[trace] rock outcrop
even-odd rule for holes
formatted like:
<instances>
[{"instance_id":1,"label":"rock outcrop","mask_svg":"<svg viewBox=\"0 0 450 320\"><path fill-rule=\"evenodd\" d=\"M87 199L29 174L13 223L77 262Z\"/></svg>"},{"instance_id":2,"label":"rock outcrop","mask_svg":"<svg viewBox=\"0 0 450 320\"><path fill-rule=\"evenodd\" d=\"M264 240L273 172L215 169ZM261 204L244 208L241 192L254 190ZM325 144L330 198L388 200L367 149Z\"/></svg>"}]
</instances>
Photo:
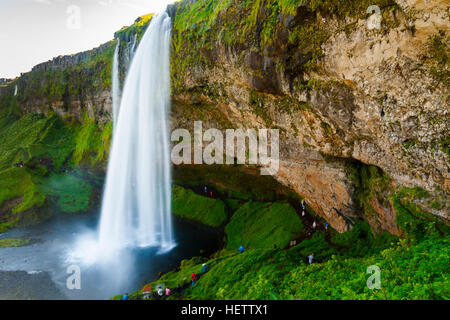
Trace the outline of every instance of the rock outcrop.
<instances>
[{"instance_id":1,"label":"rock outcrop","mask_svg":"<svg viewBox=\"0 0 450 320\"><path fill-rule=\"evenodd\" d=\"M273 1L255 2L252 8L242 5L236 10L237 3L212 13L209 21L196 21L190 17L182 16L189 6L180 3L174 15L173 81L175 85L175 109L180 101L182 110L189 104L208 111L209 117L204 117L212 128L231 123L240 128L276 127L282 129L281 146L281 166L276 178L307 199L308 203L336 229L343 231L349 227L348 219L359 216L369 220L375 229L399 233L395 220L395 213L389 198L400 186L419 187L431 192L449 193L448 143L448 5L441 1L434 2L416 1L382 2L380 12L381 28L370 28L370 20L376 18L366 14L365 7L359 15L358 8L351 7L352 13L339 14L339 8L329 7L312 8L308 3L292 7L291 14ZM392 180L381 204L374 195L367 199L374 217L368 216L354 196L358 191L349 174L352 159L381 168ZM242 30L253 24L245 33L235 29L237 39L230 39L228 24L254 17L254 21L241 23ZM196 1L194 10L207 11L206 1ZM439 210L442 217L448 218L448 200ZM274 30L267 27L272 18ZM179 112L173 121L179 124ZM197 40L181 42L191 37ZM338 2L344 7L349 4Z\"/></svg>"}]
</instances>

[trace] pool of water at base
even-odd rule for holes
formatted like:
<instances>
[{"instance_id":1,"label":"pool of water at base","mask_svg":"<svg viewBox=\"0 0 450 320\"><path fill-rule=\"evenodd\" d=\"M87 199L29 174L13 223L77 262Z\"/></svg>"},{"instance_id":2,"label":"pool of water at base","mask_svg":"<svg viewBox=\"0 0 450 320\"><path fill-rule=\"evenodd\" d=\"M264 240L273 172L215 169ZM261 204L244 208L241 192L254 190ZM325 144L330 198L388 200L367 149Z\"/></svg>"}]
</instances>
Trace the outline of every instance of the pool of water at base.
<instances>
[{"instance_id":1,"label":"pool of water at base","mask_svg":"<svg viewBox=\"0 0 450 320\"><path fill-rule=\"evenodd\" d=\"M145 284L158 278L158 273L169 271L177 267L183 259L204 254L210 254L218 249L223 236L220 231L200 226L174 217L174 230L177 246L169 252L160 255L157 248L136 248L124 250L108 263L76 264L69 258L77 242L85 234L95 234L99 218L98 211L83 215L59 214L47 221L38 225L16 229L0 234L0 239L11 238L20 238L31 239L31 244L22 247L0 248L0 299L108 299L118 294L130 293L139 289ZM76 284L72 276L80 270L80 289L68 289ZM74 264L79 270L73 269Z\"/></svg>"}]
</instances>

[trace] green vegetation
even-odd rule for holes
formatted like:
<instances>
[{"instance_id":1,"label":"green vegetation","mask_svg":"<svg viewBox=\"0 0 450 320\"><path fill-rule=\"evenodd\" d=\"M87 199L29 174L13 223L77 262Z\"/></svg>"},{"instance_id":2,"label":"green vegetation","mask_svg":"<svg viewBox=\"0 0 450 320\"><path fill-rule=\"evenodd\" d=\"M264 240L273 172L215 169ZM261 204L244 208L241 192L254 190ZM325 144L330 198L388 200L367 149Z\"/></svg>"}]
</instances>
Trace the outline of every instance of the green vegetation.
<instances>
[{"instance_id":1,"label":"green vegetation","mask_svg":"<svg viewBox=\"0 0 450 320\"><path fill-rule=\"evenodd\" d=\"M91 184L85 181L83 177L73 170L74 166L83 163L88 163L90 168L104 165L111 138L111 123L104 125L102 131L96 122L86 116L84 122L80 123L70 118L65 121L53 113L48 116L33 114L28 114L19 118L3 111L0 116L0 232L16 226L32 224L47 218L51 213L50 204L55 203L60 211L73 213L86 211L90 206L93 190ZM23 167L16 165L23 162Z\"/></svg>"},{"instance_id":2,"label":"green vegetation","mask_svg":"<svg viewBox=\"0 0 450 320\"><path fill-rule=\"evenodd\" d=\"M228 239L227 248L232 250L238 248L241 244L248 248L271 248L275 245L280 248L284 248L288 245L290 240L298 238L304 233L304 227L295 209L287 203L280 202L270 203L263 203L250 201L239 208L234 214L225 229Z\"/></svg>"},{"instance_id":3,"label":"green vegetation","mask_svg":"<svg viewBox=\"0 0 450 320\"><path fill-rule=\"evenodd\" d=\"M172 209L173 213L181 217L201 223L208 226L217 227L221 226L228 218L225 205L222 200L210 198L195 194L192 190L185 189L175 185L172 189Z\"/></svg>"},{"instance_id":4,"label":"green vegetation","mask_svg":"<svg viewBox=\"0 0 450 320\"><path fill-rule=\"evenodd\" d=\"M75 138L75 148L73 158L75 165L79 165L85 162L88 166L93 167L97 164L103 164L105 161L108 154L112 136L112 121L108 122L101 131L95 120L86 113L84 117L84 121L78 129Z\"/></svg>"},{"instance_id":5,"label":"green vegetation","mask_svg":"<svg viewBox=\"0 0 450 320\"><path fill-rule=\"evenodd\" d=\"M445 220L442 220L435 216L427 212L414 202L415 200L419 200L429 196L428 192L419 188L403 188L395 194L391 196L396 213L396 219L397 223L406 237L408 239L413 242L419 242L428 237L436 237L448 235L450 231L449 223Z\"/></svg>"},{"instance_id":6,"label":"green vegetation","mask_svg":"<svg viewBox=\"0 0 450 320\"><path fill-rule=\"evenodd\" d=\"M367 222L357 222L350 231L340 234L333 230L317 231L311 235L305 232L302 222L293 208L286 202L261 202L249 201L242 205L237 201L238 208L225 227L227 241L224 249L209 257L196 257L183 261L179 268L163 275L151 285L164 284L173 289L178 286L184 289L175 292L169 299L446 299L450 298L448 274L450 270L448 263L449 255L449 228L446 222L427 212L419 205L423 203L433 204L438 199L430 200L431 194L419 188L395 190L390 178L380 168L344 159L333 159L347 164L349 175L355 186L357 203L364 211L367 218L374 213L371 203L373 199L387 206L386 199L390 195L397 218L397 222L405 237L401 239L388 233L374 234ZM366 284L368 278L367 267L377 265L381 271L381 289L370 290ZM189 286L192 271L201 275L193 288ZM307 258L313 252L316 264L306 265ZM208 273L201 274L202 263L208 264ZM247 249L242 255L237 252L239 245L244 245ZM292 239L301 239L294 247L287 246ZM221 175L210 175L215 179Z\"/></svg>"},{"instance_id":7,"label":"green vegetation","mask_svg":"<svg viewBox=\"0 0 450 320\"><path fill-rule=\"evenodd\" d=\"M444 30L440 30L439 33L431 37L428 42L428 53L431 59L434 61L435 65L431 67L431 74L437 81L441 82L448 87L450 84L450 63L449 42L450 38Z\"/></svg>"},{"instance_id":8,"label":"green vegetation","mask_svg":"<svg viewBox=\"0 0 450 320\"><path fill-rule=\"evenodd\" d=\"M19 247L28 245L31 241L30 239L14 238L9 238L5 239L1 239L0 242L0 248L15 247Z\"/></svg>"},{"instance_id":9,"label":"green vegetation","mask_svg":"<svg viewBox=\"0 0 450 320\"><path fill-rule=\"evenodd\" d=\"M76 213L85 211L89 207L92 191L92 186L87 182L82 179L76 177L68 174L51 174L48 176L41 180L41 185L39 186L42 192L47 196L55 198L58 206L62 212L71 213Z\"/></svg>"},{"instance_id":10,"label":"green vegetation","mask_svg":"<svg viewBox=\"0 0 450 320\"><path fill-rule=\"evenodd\" d=\"M373 201L376 200L387 207L391 207L386 201L386 193L392 192L391 181L390 177L383 172L380 168L372 165L366 165L358 161L347 161L347 168L348 176L352 181L355 189L354 200L357 205L362 208L365 217L369 218L374 216L375 214L373 207Z\"/></svg>"},{"instance_id":11,"label":"green vegetation","mask_svg":"<svg viewBox=\"0 0 450 320\"><path fill-rule=\"evenodd\" d=\"M242 254L231 252L209 259L195 258L183 261L179 269L162 275L160 279L152 283L153 287L162 283L173 289L178 286L187 288L190 274L193 272L202 275L193 288L188 288L183 293L175 293L169 299L340 299L446 299L450 298L448 274L449 270L448 259L450 254L449 238L428 239L416 245L409 246L402 242L378 253L356 258L334 255L324 262L306 266L306 259L298 255L298 248L294 247L288 250L266 249L251 249ZM381 289L369 290L366 284L368 278L367 267L377 265L381 271ZM206 274L201 274L202 263L207 263L209 270Z\"/></svg>"},{"instance_id":12,"label":"green vegetation","mask_svg":"<svg viewBox=\"0 0 450 320\"><path fill-rule=\"evenodd\" d=\"M449 237L441 239L426 240L418 245L409 247L401 244L385 250L380 253L362 258L355 258L351 259L335 257L325 263L308 266L300 266L291 271L285 278L281 289L277 288L280 296L286 298L313 299L442 299L449 299L448 257L450 256ZM369 276L366 272L367 266L376 265L381 269L381 289L369 290L365 284Z\"/></svg>"},{"instance_id":13,"label":"green vegetation","mask_svg":"<svg viewBox=\"0 0 450 320\"><path fill-rule=\"evenodd\" d=\"M38 68L30 72L24 74L16 80L9 84L9 93L0 97L0 106L8 111L10 115L21 115L20 105L35 105L38 100L41 104L40 108L46 112L50 112L53 104L63 102L62 109L67 111L71 100L79 101L83 107L88 99L96 95L102 90L111 88L111 79L112 61L114 50L114 41L111 41L87 53L81 53L78 55L84 55L83 58L75 59L73 63L63 68L56 66L52 66L45 68ZM16 84L19 89L19 93L16 98L13 94L13 89ZM72 59L69 57L64 57L64 59Z\"/></svg>"},{"instance_id":14,"label":"green vegetation","mask_svg":"<svg viewBox=\"0 0 450 320\"><path fill-rule=\"evenodd\" d=\"M23 212L35 206L41 206L44 204L45 198L38 190L37 186L33 181L30 172L23 168L12 168L0 172L0 204L3 204L4 201L16 198L21 196L22 200L18 205L12 209L12 213L15 214Z\"/></svg>"},{"instance_id":15,"label":"green vegetation","mask_svg":"<svg viewBox=\"0 0 450 320\"><path fill-rule=\"evenodd\" d=\"M142 16L136 19L132 26L127 27L123 27L120 31L115 32L115 37L123 40L126 39L131 39L132 34L133 35L137 35L137 42L139 42L143 35L147 27L150 23L154 15L155 14L151 13Z\"/></svg>"},{"instance_id":16,"label":"green vegetation","mask_svg":"<svg viewBox=\"0 0 450 320\"><path fill-rule=\"evenodd\" d=\"M367 8L372 5L380 6L383 19L382 27L384 32L396 24L390 20L388 12L394 10L399 10L399 6L392 0L363 1L353 0L334 0L330 1L320 0L200 0L195 2L183 1L176 4L177 10L174 20L172 66L172 80L175 92L183 90L183 77L189 67L215 64L208 53L214 50L219 43L228 46L238 46L257 51L261 54L266 48L275 47L289 54L300 52L305 61L299 68L299 72L317 69L317 62L323 55L321 45L329 38L331 30L317 17L319 12L323 16L335 16L341 21L343 30L347 30L356 23L357 18L368 18ZM297 15L297 10L301 7L302 20L286 27L286 20ZM279 31L288 30L288 42L280 43ZM282 69L284 68L282 61L276 60L277 65Z\"/></svg>"}]
</instances>

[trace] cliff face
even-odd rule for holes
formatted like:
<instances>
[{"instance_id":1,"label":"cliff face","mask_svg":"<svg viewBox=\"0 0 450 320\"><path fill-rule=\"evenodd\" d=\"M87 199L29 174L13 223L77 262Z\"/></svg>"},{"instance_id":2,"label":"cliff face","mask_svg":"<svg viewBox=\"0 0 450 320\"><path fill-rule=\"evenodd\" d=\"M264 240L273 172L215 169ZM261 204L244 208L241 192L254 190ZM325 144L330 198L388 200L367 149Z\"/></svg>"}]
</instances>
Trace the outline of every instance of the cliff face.
<instances>
[{"instance_id":1,"label":"cliff face","mask_svg":"<svg viewBox=\"0 0 450 320\"><path fill-rule=\"evenodd\" d=\"M387 230L397 235L401 232L396 221L399 200L399 191L404 187L419 187L426 190L422 197L409 199L417 208L448 220L449 171L448 166L448 83L448 6L445 1L395 1L292 1L278 0L230 1L199 0L179 2L167 9L173 18L172 65L173 101L172 124L174 128L192 128L194 120L203 120L203 128L256 128L267 127L280 129L280 169L275 178L301 195L313 209L339 231L346 231L358 217L369 221L375 230ZM92 52L57 59L39 66L11 83L0 83L0 106L28 112L47 112L54 109L59 115L73 115L82 121L84 110L99 123L109 122L111 109L110 80L112 56L117 41L106 44ZM120 58L122 83L131 57L134 38L138 43L151 15L116 33L121 42ZM378 18L367 13L367 8L375 3L380 9L380 28L373 28ZM17 97L12 97L15 85L19 87Z\"/></svg>"},{"instance_id":2,"label":"cliff face","mask_svg":"<svg viewBox=\"0 0 450 320\"><path fill-rule=\"evenodd\" d=\"M84 113L88 113L92 117L98 118L106 122L112 106L110 93L111 83L111 68L115 42L111 41L92 50L68 56L60 56L36 66L30 71L13 80L9 80L7 84L0 87L0 106L16 113L42 113L47 114L52 110L62 117L75 117L82 121ZM17 86L16 96L14 94Z\"/></svg>"},{"instance_id":3,"label":"cliff face","mask_svg":"<svg viewBox=\"0 0 450 320\"><path fill-rule=\"evenodd\" d=\"M200 0L182 3L173 8L174 26L173 74L175 109L185 110L189 104L196 112L190 121L202 116L209 126L223 128L230 124L243 128L274 127L281 129L281 166L276 178L303 196L314 209L340 231L346 230L352 218L359 216L369 220L375 229L399 233L391 198L401 186L424 188L433 194L420 203L421 208L448 219L447 203L449 187L448 154L448 5L443 1L428 2L420 1L379 1L381 28L370 28L376 18L365 13L370 3L351 1L307 2L259 1L248 2L230 1L225 4ZM360 163L380 167L391 179L384 179L381 171L367 178L370 183L360 190L362 180ZM433 198L445 199L439 205L430 206ZM181 110L174 119L176 125L180 125Z\"/></svg>"}]
</instances>

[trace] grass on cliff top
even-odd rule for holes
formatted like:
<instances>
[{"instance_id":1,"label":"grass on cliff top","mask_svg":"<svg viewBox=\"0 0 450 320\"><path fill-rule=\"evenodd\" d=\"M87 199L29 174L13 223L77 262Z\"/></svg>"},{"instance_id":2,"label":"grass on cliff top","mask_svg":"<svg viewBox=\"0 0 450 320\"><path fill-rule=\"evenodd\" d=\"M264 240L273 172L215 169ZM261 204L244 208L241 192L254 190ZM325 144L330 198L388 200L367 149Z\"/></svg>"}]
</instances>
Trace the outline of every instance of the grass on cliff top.
<instances>
[{"instance_id":1,"label":"grass on cliff top","mask_svg":"<svg viewBox=\"0 0 450 320\"><path fill-rule=\"evenodd\" d=\"M208 226L217 227L221 226L227 219L226 207L223 201L219 199L214 199L195 194L192 190L185 189L175 185L172 189L172 210L174 214L184 218L198 222Z\"/></svg>"},{"instance_id":2,"label":"grass on cliff top","mask_svg":"<svg viewBox=\"0 0 450 320\"><path fill-rule=\"evenodd\" d=\"M142 16L136 19L134 23L131 26L125 27L115 33L115 37L122 39L130 39L132 34L136 34L137 36L137 42L140 42L139 41L143 35L147 27L150 23L154 15L155 14L151 13Z\"/></svg>"},{"instance_id":3,"label":"grass on cliff top","mask_svg":"<svg viewBox=\"0 0 450 320\"><path fill-rule=\"evenodd\" d=\"M214 60L209 56L208 51L213 50L221 44L229 46L238 46L243 50L248 47L263 53L267 48L276 49L281 52L287 50L287 54L293 54L301 53L308 60L303 63L298 72L316 70L318 62L323 55L321 47L331 34L327 25L318 18L318 14L325 18L336 17L342 22L344 28L354 25L357 19L369 17L367 10L372 4L380 7L383 18L382 23L382 31L389 29L394 23L387 12L401 8L392 0L277 0L199 0L194 2L190 1L182 1L177 4L177 10L174 20L172 52L171 76L174 92L180 92L184 90L184 75L188 73L188 69L214 64ZM287 16L296 16L298 12L301 17L300 21L295 26L286 28L285 24ZM280 30L287 30L288 42L281 39L279 34ZM272 57L277 65L284 67L284 62L276 57Z\"/></svg>"},{"instance_id":4,"label":"grass on cliff top","mask_svg":"<svg viewBox=\"0 0 450 320\"><path fill-rule=\"evenodd\" d=\"M287 202L263 203L250 201L239 208L233 215L229 223L225 229L228 239L227 248L233 250L242 245L248 248L273 248L275 244L279 249L287 246L291 240L300 237L304 232L304 226L295 209Z\"/></svg>"},{"instance_id":5,"label":"grass on cliff top","mask_svg":"<svg viewBox=\"0 0 450 320\"><path fill-rule=\"evenodd\" d=\"M15 81L12 85L17 85L19 90L17 96L13 96L13 90L10 90L9 94L0 97L0 106L8 109L12 114L21 111L19 106L25 104L32 105L36 105L36 101L41 101L40 108L47 112L51 111L51 105L56 103L63 102L62 109L66 111L69 107L70 101L79 100L82 104L91 97L97 95L100 91L111 88L111 74L114 49L114 41L110 41L94 51L86 53L87 58L71 65L61 68L49 66L46 70L38 69L24 74Z\"/></svg>"}]
</instances>

